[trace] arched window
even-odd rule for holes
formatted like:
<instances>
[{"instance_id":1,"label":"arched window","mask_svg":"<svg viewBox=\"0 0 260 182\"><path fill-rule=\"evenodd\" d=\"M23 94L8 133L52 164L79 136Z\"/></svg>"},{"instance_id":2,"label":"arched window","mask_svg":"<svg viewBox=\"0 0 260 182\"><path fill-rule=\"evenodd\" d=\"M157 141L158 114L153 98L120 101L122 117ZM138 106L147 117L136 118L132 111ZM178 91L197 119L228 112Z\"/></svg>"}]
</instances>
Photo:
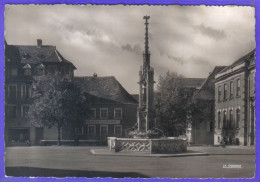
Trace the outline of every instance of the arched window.
<instances>
[{"instance_id":1,"label":"arched window","mask_svg":"<svg viewBox=\"0 0 260 182\"><path fill-rule=\"evenodd\" d=\"M227 98L227 84L224 84L224 100L228 99Z\"/></svg>"},{"instance_id":2,"label":"arched window","mask_svg":"<svg viewBox=\"0 0 260 182\"><path fill-rule=\"evenodd\" d=\"M217 128L220 129L221 125L220 127L221 121L221 112L219 110L218 115L218 121Z\"/></svg>"},{"instance_id":3,"label":"arched window","mask_svg":"<svg viewBox=\"0 0 260 182\"><path fill-rule=\"evenodd\" d=\"M240 109L237 109L236 112L236 128L239 128L240 122Z\"/></svg>"},{"instance_id":4,"label":"arched window","mask_svg":"<svg viewBox=\"0 0 260 182\"><path fill-rule=\"evenodd\" d=\"M240 91L240 79L237 79L236 88L236 95L239 96L240 96L241 92Z\"/></svg>"},{"instance_id":5,"label":"arched window","mask_svg":"<svg viewBox=\"0 0 260 182\"><path fill-rule=\"evenodd\" d=\"M218 86L218 101L222 100L221 99L221 88L222 90L221 86Z\"/></svg>"},{"instance_id":6,"label":"arched window","mask_svg":"<svg viewBox=\"0 0 260 182\"><path fill-rule=\"evenodd\" d=\"M227 111L224 111L223 120L223 127L225 127L226 129L227 125Z\"/></svg>"},{"instance_id":7,"label":"arched window","mask_svg":"<svg viewBox=\"0 0 260 182\"><path fill-rule=\"evenodd\" d=\"M234 94L233 92L234 88L233 89L234 85L233 87L233 81L231 81L230 84L230 99L232 99Z\"/></svg>"},{"instance_id":8,"label":"arched window","mask_svg":"<svg viewBox=\"0 0 260 182\"><path fill-rule=\"evenodd\" d=\"M234 127L233 118L233 111L232 108L229 112L229 123L228 128L230 128L230 129Z\"/></svg>"}]
</instances>

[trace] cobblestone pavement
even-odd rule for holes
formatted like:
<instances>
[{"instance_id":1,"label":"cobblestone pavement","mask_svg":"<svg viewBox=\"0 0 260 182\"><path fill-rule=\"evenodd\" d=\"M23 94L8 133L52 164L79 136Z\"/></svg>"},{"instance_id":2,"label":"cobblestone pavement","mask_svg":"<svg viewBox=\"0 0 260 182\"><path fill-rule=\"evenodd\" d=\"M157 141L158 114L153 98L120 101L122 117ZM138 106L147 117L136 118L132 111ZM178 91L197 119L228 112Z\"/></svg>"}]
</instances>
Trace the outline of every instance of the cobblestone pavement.
<instances>
[{"instance_id":1,"label":"cobblestone pavement","mask_svg":"<svg viewBox=\"0 0 260 182\"><path fill-rule=\"evenodd\" d=\"M162 177L181 178L188 177L207 178L211 177L218 178L237 178L244 177L249 178L254 176L255 166L255 161L254 148L250 147L225 147L227 148L215 147L192 146L187 149L189 150L208 153L208 156L193 156L177 157L157 158L118 156L102 156L92 155L90 152L91 149L103 148L105 147L89 147L51 146L33 146L29 147L7 147L5 159L6 171L6 176L49 176L64 177L68 176L101 177L144 177Z\"/></svg>"}]
</instances>

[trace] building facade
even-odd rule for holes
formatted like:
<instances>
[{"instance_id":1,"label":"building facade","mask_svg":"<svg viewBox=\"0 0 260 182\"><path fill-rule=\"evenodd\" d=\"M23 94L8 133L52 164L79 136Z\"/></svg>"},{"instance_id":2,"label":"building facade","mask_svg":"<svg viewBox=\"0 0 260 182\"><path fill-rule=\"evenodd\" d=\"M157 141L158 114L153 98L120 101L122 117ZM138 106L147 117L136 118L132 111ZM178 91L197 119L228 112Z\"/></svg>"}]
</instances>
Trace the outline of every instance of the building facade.
<instances>
[{"instance_id":1,"label":"building facade","mask_svg":"<svg viewBox=\"0 0 260 182\"><path fill-rule=\"evenodd\" d=\"M80 137L78 138L82 140L106 142L107 137L123 137L127 136L129 129L134 126L137 122L137 109L138 103L122 86L113 76L103 77L98 77L95 73L93 76L79 77L75 77L74 80L81 88L84 95L87 99L87 105L90 111L90 115L85 120L80 127L76 128L76 134Z\"/></svg>"},{"instance_id":2,"label":"building facade","mask_svg":"<svg viewBox=\"0 0 260 182\"><path fill-rule=\"evenodd\" d=\"M202 84L204 83L206 79L204 78L181 78L181 83L184 89L183 90L183 91L187 98L188 98L191 100L192 100L195 93L200 89ZM188 139L189 143L195 144L195 134L194 130L195 122L193 122L191 117L192 116L188 115L186 117L186 122L189 123L186 129L186 135Z\"/></svg>"},{"instance_id":3,"label":"building facade","mask_svg":"<svg viewBox=\"0 0 260 182\"><path fill-rule=\"evenodd\" d=\"M193 99L196 104L201 111L202 111L203 115L200 119L192 121L192 140L194 144L205 145L213 145L214 143L214 133L215 111L215 75L223 69L226 67L222 66L216 66L204 82L200 87L194 94Z\"/></svg>"},{"instance_id":4,"label":"building facade","mask_svg":"<svg viewBox=\"0 0 260 182\"><path fill-rule=\"evenodd\" d=\"M236 61L232 64L221 71L215 76L215 123L214 144L217 145L223 144L230 145L255 145L255 77L255 49L249 53Z\"/></svg>"},{"instance_id":5,"label":"building facade","mask_svg":"<svg viewBox=\"0 0 260 182\"><path fill-rule=\"evenodd\" d=\"M74 74L75 66L64 58L62 56L58 51L55 46L46 45L42 45L42 40L38 39L36 45L8 45L5 41L5 145L24 145L28 144L37 145L43 139L57 139L57 132L55 128L39 128L32 126L26 117L26 114L32 101L32 84L35 79L39 79L46 74L58 72L73 78Z\"/></svg>"}]
</instances>

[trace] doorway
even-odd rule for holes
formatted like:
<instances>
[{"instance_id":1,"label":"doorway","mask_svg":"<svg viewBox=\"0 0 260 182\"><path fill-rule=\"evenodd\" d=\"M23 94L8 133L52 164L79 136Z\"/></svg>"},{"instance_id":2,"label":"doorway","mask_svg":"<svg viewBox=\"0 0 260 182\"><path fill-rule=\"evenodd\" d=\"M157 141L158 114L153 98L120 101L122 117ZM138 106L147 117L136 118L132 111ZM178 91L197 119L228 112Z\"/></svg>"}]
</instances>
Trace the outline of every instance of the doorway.
<instances>
[{"instance_id":1,"label":"doorway","mask_svg":"<svg viewBox=\"0 0 260 182\"><path fill-rule=\"evenodd\" d=\"M41 127L36 127L35 130L35 143L36 145L40 145L40 140L43 140L43 128Z\"/></svg>"}]
</instances>

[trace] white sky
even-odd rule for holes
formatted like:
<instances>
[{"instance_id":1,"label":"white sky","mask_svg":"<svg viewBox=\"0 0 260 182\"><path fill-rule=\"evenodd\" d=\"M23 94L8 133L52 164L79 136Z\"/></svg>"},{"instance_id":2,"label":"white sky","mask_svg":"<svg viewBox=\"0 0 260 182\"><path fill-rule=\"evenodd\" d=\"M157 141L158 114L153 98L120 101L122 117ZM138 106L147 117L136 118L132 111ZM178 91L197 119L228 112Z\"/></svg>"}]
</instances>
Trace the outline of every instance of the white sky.
<instances>
[{"instance_id":1,"label":"white sky","mask_svg":"<svg viewBox=\"0 0 260 182\"><path fill-rule=\"evenodd\" d=\"M150 23L149 27L151 59L151 64L155 69L155 81L157 81L159 76L169 71L176 72L185 76L199 78L207 77L210 71L217 65L228 65L251 50L255 47L255 24L254 11L254 7L220 6L134 6L112 5L108 6L98 5L88 5L84 6L74 5L7 5L5 11L5 37L8 44L21 45L36 45L36 39L42 39L44 45L56 45L58 50L65 58L73 63L78 68L75 72L75 76L89 76L96 72L100 76L115 76L124 87L131 93L138 93L138 72L142 63L142 53L144 49L144 24L143 15L150 15Z\"/></svg>"}]
</instances>

